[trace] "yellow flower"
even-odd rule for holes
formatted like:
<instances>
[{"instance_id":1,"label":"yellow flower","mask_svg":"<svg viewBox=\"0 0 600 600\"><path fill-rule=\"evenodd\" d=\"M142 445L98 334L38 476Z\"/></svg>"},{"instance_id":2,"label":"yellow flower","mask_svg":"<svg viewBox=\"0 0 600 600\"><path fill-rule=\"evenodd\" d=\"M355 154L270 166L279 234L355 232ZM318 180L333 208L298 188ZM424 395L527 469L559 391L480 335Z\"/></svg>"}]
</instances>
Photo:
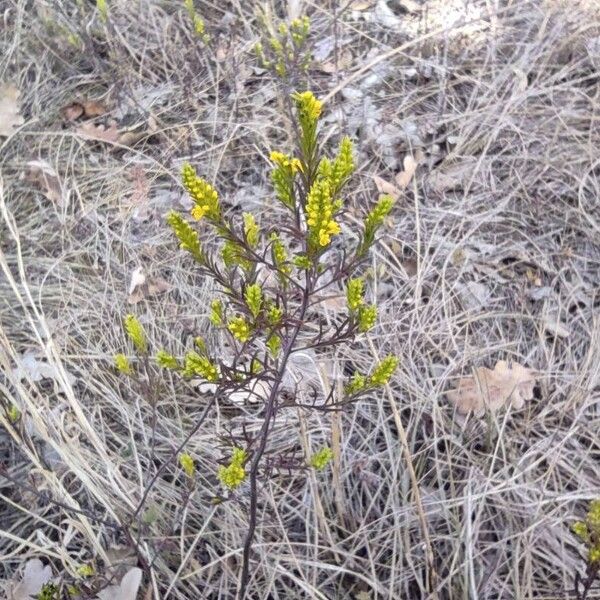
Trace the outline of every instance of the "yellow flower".
<instances>
[{"instance_id":1,"label":"yellow flower","mask_svg":"<svg viewBox=\"0 0 600 600\"><path fill-rule=\"evenodd\" d=\"M309 121L315 122L320 117L322 109L322 102L317 99L311 91L307 91L303 92L298 92L292 95L300 114L300 119L306 118Z\"/></svg>"},{"instance_id":2,"label":"yellow flower","mask_svg":"<svg viewBox=\"0 0 600 600\"><path fill-rule=\"evenodd\" d=\"M217 191L206 181L198 176L192 166L186 163L182 169L182 181L184 186L190 195L196 205L191 211L191 215L198 221L206 215L213 220L218 220L220 217L220 212Z\"/></svg>"},{"instance_id":3,"label":"yellow flower","mask_svg":"<svg viewBox=\"0 0 600 600\"><path fill-rule=\"evenodd\" d=\"M387 384L396 369L398 365L399 359L393 355L389 355L382 360L375 368L369 379L369 383L374 386L381 386Z\"/></svg>"},{"instance_id":4,"label":"yellow flower","mask_svg":"<svg viewBox=\"0 0 600 600\"><path fill-rule=\"evenodd\" d=\"M332 450L328 447L324 447L313 455L310 460L311 466L317 470L323 470L333 458L333 454Z\"/></svg>"},{"instance_id":5,"label":"yellow flower","mask_svg":"<svg viewBox=\"0 0 600 600\"><path fill-rule=\"evenodd\" d=\"M250 326L242 316L238 316L230 320L228 324L228 328L232 335L239 341L243 343L249 339L250 335Z\"/></svg>"},{"instance_id":6,"label":"yellow flower","mask_svg":"<svg viewBox=\"0 0 600 600\"><path fill-rule=\"evenodd\" d=\"M197 375L209 381L213 382L218 379L219 375L217 366L210 361L207 357L200 355L192 350L185 355L185 365L183 371L183 376L190 377Z\"/></svg>"},{"instance_id":7,"label":"yellow flower","mask_svg":"<svg viewBox=\"0 0 600 600\"><path fill-rule=\"evenodd\" d=\"M270 160L280 167L291 170L292 174L302 170L301 163L299 159L290 157L290 156L285 154L278 151L272 151L270 154Z\"/></svg>"},{"instance_id":8,"label":"yellow flower","mask_svg":"<svg viewBox=\"0 0 600 600\"><path fill-rule=\"evenodd\" d=\"M339 224L332 218L334 213L334 205L332 200L330 184L327 180L319 179L313 185L309 193L306 209L307 224L309 228L309 241L313 247L318 246L325 247L331 242L331 236L339 234L341 230Z\"/></svg>"},{"instance_id":9,"label":"yellow flower","mask_svg":"<svg viewBox=\"0 0 600 600\"><path fill-rule=\"evenodd\" d=\"M114 363L117 370L121 373L126 375L130 375L134 372L127 357L123 354L119 353L114 356Z\"/></svg>"},{"instance_id":10,"label":"yellow flower","mask_svg":"<svg viewBox=\"0 0 600 600\"><path fill-rule=\"evenodd\" d=\"M234 489L240 485L246 479L246 472L244 466L247 456L246 451L241 448L234 447L232 453L232 457L228 465L220 467L217 474L219 480L224 486L230 489Z\"/></svg>"},{"instance_id":11,"label":"yellow flower","mask_svg":"<svg viewBox=\"0 0 600 600\"><path fill-rule=\"evenodd\" d=\"M195 464L193 458L187 453L182 453L179 458L180 465L188 477L193 478L195 471Z\"/></svg>"},{"instance_id":12,"label":"yellow flower","mask_svg":"<svg viewBox=\"0 0 600 600\"><path fill-rule=\"evenodd\" d=\"M353 278L348 281L346 293L347 304L350 311L357 311L364 303L364 281L360 278Z\"/></svg>"},{"instance_id":13,"label":"yellow flower","mask_svg":"<svg viewBox=\"0 0 600 600\"><path fill-rule=\"evenodd\" d=\"M124 327L127 334L133 343L135 347L140 353L145 354L147 351L147 344L144 330L141 324L135 316L131 314L127 314L124 320Z\"/></svg>"},{"instance_id":14,"label":"yellow flower","mask_svg":"<svg viewBox=\"0 0 600 600\"><path fill-rule=\"evenodd\" d=\"M203 262L204 259L200 245L198 233L193 228L180 214L175 211L170 211L167 217L167 221L180 243L181 248L188 251L198 262Z\"/></svg>"}]
</instances>

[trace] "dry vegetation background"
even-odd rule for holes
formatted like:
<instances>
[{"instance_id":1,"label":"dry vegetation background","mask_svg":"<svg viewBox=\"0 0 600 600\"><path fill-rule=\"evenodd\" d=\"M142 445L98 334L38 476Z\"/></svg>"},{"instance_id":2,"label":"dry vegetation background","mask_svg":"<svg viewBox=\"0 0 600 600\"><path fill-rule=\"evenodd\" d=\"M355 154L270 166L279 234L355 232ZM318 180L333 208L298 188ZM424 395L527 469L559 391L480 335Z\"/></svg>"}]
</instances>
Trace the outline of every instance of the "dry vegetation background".
<instances>
[{"instance_id":1,"label":"dry vegetation background","mask_svg":"<svg viewBox=\"0 0 600 600\"><path fill-rule=\"evenodd\" d=\"M150 409L137 384L114 373L112 355L126 348L120 320L126 311L139 315L154 345L178 352L196 334L206 332L210 283L199 279L163 224L167 209L187 207L177 175L185 159L216 184L229 211L254 210L266 221L273 205L267 152L291 141L274 79L257 66L251 48L258 38L257 9L266 6L280 19L308 13L315 60L308 77L311 89L327 100L323 130L332 147L344 131L357 142L359 168L348 202L356 219L403 168L406 155L419 162L410 184L402 189L384 240L372 258L373 286L380 300L381 322L370 340L335 355L307 356L295 374L330 370L344 360L366 369L374 352L399 354L402 365L389 394L374 395L342 414L340 463L324 473L279 473L262 490L252 589L252 598L427 598L427 544L431 545L439 598L567 598L584 561L569 525L600 492L600 87L600 10L596 0L402 0L253 2L238 0L195 3L213 39L207 49L195 38L182 2L108 0L109 20L103 24L93 2L0 0L0 81L17 87L22 123L0 139L0 396L23 413L16 427L0 427L0 576L6 595L30 558L39 558L64 582L75 579L78 566L93 563L96 573L83 587L91 598L104 583L115 583L135 563L121 528L141 497L149 466ZM142 525L137 526L140 556L149 563L140 591L141 598L233 598L244 535L246 498L213 507L218 461L227 445L227 432L245 421L251 434L261 425L259 407L222 404L187 447L198 465L197 490L182 510L182 471L175 465L166 470L150 494ZM476 367L493 367L497 360L515 361L537 372L533 397L520 409L501 410L484 418L458 416L445 393ZM191 384L167 377L158 407L157 452L159 461L182 441L203 409L205 398ZM332 415L288 413L279 421L271 452L314 450L331 442ZM403 427L421 495L417 502L400 438ZM133 273L147 282L128 294ZM322 306L335 320L338 306L332 299Z\"/></svg>"}]
</instances>

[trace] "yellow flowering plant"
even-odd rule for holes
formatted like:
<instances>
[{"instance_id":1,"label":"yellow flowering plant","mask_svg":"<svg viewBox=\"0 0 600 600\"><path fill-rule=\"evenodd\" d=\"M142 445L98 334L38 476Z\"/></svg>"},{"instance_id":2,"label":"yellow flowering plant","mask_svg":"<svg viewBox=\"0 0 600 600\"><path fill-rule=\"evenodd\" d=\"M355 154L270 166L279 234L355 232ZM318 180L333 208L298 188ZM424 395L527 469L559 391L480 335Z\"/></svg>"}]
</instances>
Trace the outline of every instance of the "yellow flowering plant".
<instances>
[{"instance_id":1,"label":"yellow flowering plant","mask_svg":"<svg viewBox=\"0 0 600 600\"><path fill-rule=\"evenodd\" d=\"M575 597L581 600L586 600L589 596L593 583L600 574L600 498L591 502L587 513L584 519L573 524L571 528L573 532L584 545L586 550L585 560L586 568L585 576L583 577L577 572L575 578Z\"/></svg>"},{"instance_id":2,"label":"yellow flowering plant","mask_svg":"<svg viewBox=\"0 0 600 600\"><path fill-rule=\"evenodd\" d=\"M344 343L350 344L377 324L377 305L368 302L370 289L360 273L378 231L394 205L392 199L384 196L365 214L362 230L354 239L344 236L346 213L345 191L356 166L352 141L344 136L332 156L326 156L319 142L319 126L324 104L310 90L290 94L291 117L295 120L296 141L295 148L273 150L269 155L274 199L273 208L260 214L231 212L226 198L220 196L217 185L199 175L191 164L185 162L180 178L193 203L188 215L172 211L165 218L179 244L200 274L213 282L214 296L207 302L206 325L233 350L233 358L225 360L198 337L193 348L182 348L176 354L160 348L151 353L148 339L138 320L130 314L124 321L125 330L141 360L131 361L121 354L114 358L119 372L132 375L152 357L155 368L166 369L186 379L202 380L214 390L203 419L217 402L226 401L235 392L244 392L250 398L258 382L265 392L259 399L264 403L260 431L253 437L237 438L230 432L231 444L212 475L222 494L229 500L239 500L244 493L249 497L247 534L243 553L239 597L243 598L248 580L259 493L258 479L268 477L273 460L268 460L271 433L284 405L317 410L335 410L389 383L399 362L395 356L387 356L367 373L353 373L342 387L334 385L322 398L282 397L281 387L294 353L311 350L320 355ZM325 293L345 293L347 309L340 324L331 329L311 307ZM333 458L332 449L325 447L295 464L294 468L324 470ZM195 473L195 461L184 451L189 435L177 450L180 466L189 481Z\"/></svg>"}]
</instances>

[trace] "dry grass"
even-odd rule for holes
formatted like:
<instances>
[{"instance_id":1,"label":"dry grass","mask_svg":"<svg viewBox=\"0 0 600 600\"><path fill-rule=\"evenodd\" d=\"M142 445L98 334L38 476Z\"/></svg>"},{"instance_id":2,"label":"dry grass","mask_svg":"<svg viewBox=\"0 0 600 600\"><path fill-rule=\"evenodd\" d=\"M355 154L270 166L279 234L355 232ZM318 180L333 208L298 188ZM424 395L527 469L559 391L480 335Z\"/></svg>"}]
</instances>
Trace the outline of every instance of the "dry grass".
<instances>
[{"instance_id":1,"label":"dry grass","mask_svg":"<svg viewBox=\"0 0 600 600\"><path fill-rule=\"evenodd\" d=\"M339 73L310 72L312 89L328 98L327 136L349 131L361 149L358 182L349 201L359 214L376 193L371 174L392 179L406 153L423 153L414 183L398 202L390 232L372 260L383 320L370 341L338 354L316 356L318 365L372 364L371 351L398 353L403 364L389 396L375 396L337 417L289 412L278 422L271 452L312 450L330 442L332 427L341 429L341 462L334 474L278 474L262 489L251 598L354 598L363 590L372 598L426 598L426 547L406 457L416 477L436 571L438 598L567 598L581 563L580 549L567 527L600 490L600 157L600 25L595 2L470 1L467 25L453 21L461 1L405 2L412 9L345 11L334 20L333 3L288 2L312 16L315 43L336 34L352 55L352 66ZM210 282L199 280L162 225L165 211L184 202L177 180L179 165L186 158L216 182L231 207L270 211L267 151L286 142L289 129L272 79L256 69L250 49L257 36L253 2L197 2L214 39L211 52L196 42L179 2L111 0L108 28L101 24L91 2L5 0L0 40L0 77L20 87L26 124L0 147L0 393L25 415L18 428L0 429L1 459L9 479L0 475L0 577L11 578L28 557L40 557L66 578L82 563L93 562L101 575L115 548L129 543L120 529L139 500L149 474L150 409L136 384L114 374L110 358L125 346L119 320L127 310L127 281L136 266L170 281L174 290L134 306L155 345L177 351L192 334L205 333ZM158 516L140 534L140 554L148 563L145 598L233 598L244 534L246 498L213 507L216 469L230 429L256 432L261 422L259 408L219 406L186 447L198 463L198 487L183 510L181 476L176 464L166 469L148 497ZM536 398L522 410L482 420L459 421L443 394L461 374L500 359L516 360L540 372ZM191 386L168 378L160 391L157 460L165 459L193 427L207 400ZM122 128L141 133L133 146L95 142L80 137L59 111L77 98L103 98ZM65 201L52 203L23 174L30 160L46 160L58 174ZM56 368L56 380L18 381L11 370L26 351ZM138 205L132 202L135 173L142 171L149 187ZM68 35L77 35L82 47L69 45Z\"/></svg>"}]
</instances>

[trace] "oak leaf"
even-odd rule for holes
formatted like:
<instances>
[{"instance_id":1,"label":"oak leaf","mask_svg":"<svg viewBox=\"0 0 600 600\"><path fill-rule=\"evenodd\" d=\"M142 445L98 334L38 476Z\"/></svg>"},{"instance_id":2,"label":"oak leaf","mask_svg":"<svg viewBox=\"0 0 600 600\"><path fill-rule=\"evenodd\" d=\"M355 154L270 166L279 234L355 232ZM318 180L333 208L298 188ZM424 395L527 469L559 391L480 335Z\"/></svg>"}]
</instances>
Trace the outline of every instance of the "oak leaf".
<instances>
[{"instance_id":1,"label":"oak leaf","mask_svg":"<svg viewBox=\"0 0 600 600\"><path fill-rule=\"evenodd\" d=\"M115 121L112 121L107 127L103 125L97 125L91 122L86 122L77 127L76 131L84 138L102 141L110 143L114 143L118 142L120 135Z\"/></svg>"},{"instance_id":2,"label":"oak leaf","mask_svg":"<svg viewBox=\"0 0 600 600\"><path fill-rule=\"evenodd\" d=\"M462 414L473 412L480 417L487 410L494 412L505 406L511 406L516 409L521 409L527 400L533 399L533 392L536 381L534 371L515 362L510 367L506 361L498 361L493 370L483 367L476 368L472 376L460 379L455 389L448 391L447 395L450 401L455 405L458 412Z\"/></svg>"},{"instance_id":3,"label":"oak leaf","mask_svg":"<svg viewBox=\"0 0 600 600\"><path fill-rule=\"evenodd\" d=\"M69 121L74 121L80 117L94 118L106 114L108 111L107 107L101 102L97 100L87 100L83 101L76 101L62 108L61 112L64 118Z\"/></svg>"}]
</instances>

